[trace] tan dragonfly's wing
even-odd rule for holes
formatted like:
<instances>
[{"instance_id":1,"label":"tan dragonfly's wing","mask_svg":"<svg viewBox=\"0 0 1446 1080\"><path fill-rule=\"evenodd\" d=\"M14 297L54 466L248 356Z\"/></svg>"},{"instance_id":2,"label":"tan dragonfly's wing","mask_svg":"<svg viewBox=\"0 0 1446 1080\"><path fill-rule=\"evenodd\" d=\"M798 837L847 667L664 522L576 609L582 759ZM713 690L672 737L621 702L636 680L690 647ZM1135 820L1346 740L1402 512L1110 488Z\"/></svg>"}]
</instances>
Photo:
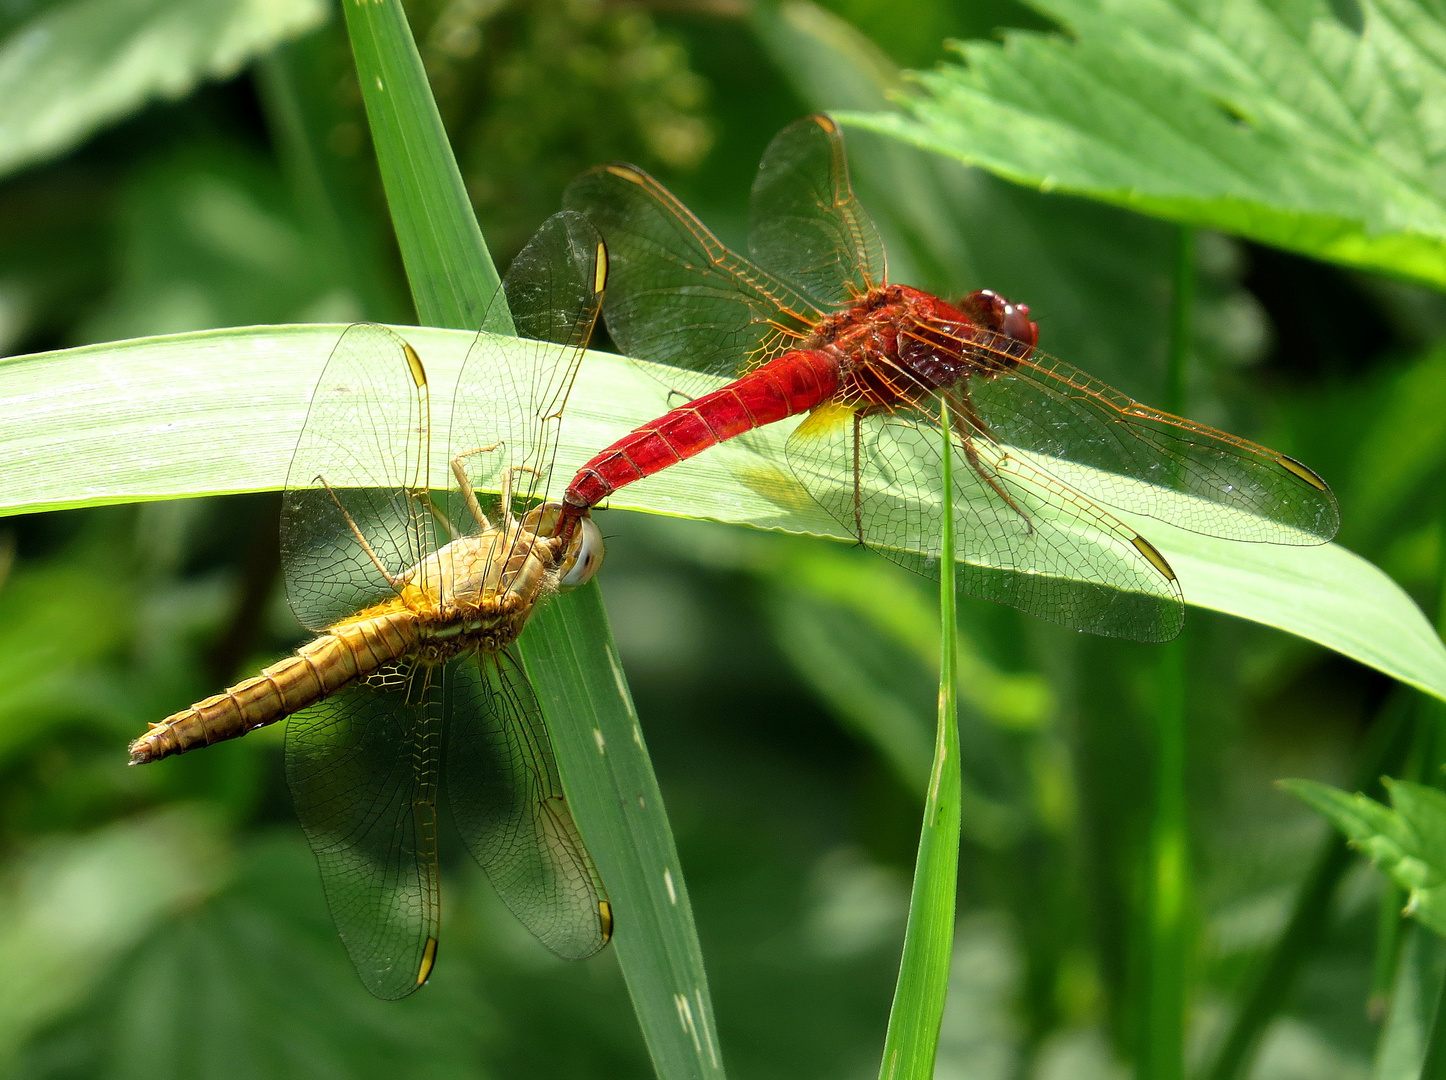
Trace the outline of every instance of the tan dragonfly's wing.
<instances>
[{"instance_id":1,"label":"tan dragonfly's wing","mask_svg":"<svg viewBox=\"0 0 1446 1080\"><path fill-rule=\"evenodd\" d=\"M286 481L282 505L281 548L288 599L300 622L316 631L394 594L379 566L398 576L435 548L434 520L419 497L426 491L430 432L429 395L424 369L418 355L394 332L377 324L355 324L343 332L318 381Z\"/></svg>"},{"instance_id":2,"label":"tan dragonfly's wing","mask_svg":"<svg viewBox=\"0 0 1446 1080\"><path fill-rule=\"evenodd\" d=\"M373 995L389 1000L413 993L426 981L435 960L439 925L437 815L443 700L440 670L423 665L406 665L385 670L290 717L286 738L286 771L296 810L315 855L333 920L362 982Z\"/></svg>"},{"instance_id":3,"label":"tan dragonfly's wing","mask_svg":"<svg viewBox=\"0 0 1446 1080\"><path fill-rule=\"evenodd\" d=\"M550 491L556 494L569 478L553 476L565 405L598 317L607 275L607 253L597 229L580 213L564 210L548 219L509 267L502 284L521 343L479 333L465 361L456 385L450 429L451 456L466 455L461 464L477 492L498 492L503 471L513 469L514 511L519 515ZM448 512L458 528L468 532L474 524L465 499L455 483ZM478 495L483 511L495 521L499 518L496 495Z\"/></svg>"},{"instance_id":4,"label":"tan dragonfly's wing","mask_svg":"<svg viewBox=\"0 0 1446 1080\"><path fill-rule=\"evenodd\" d=\"M551 951L567 959L581 959L596 953L610 940L611 915L600 880L573 819L560 782L549 735L531 685L514 654L504 651L461 659L448 666L448 731L446 743L446 787L454 820L465 844L511 910Z\"/></svg>"}]
</instances>

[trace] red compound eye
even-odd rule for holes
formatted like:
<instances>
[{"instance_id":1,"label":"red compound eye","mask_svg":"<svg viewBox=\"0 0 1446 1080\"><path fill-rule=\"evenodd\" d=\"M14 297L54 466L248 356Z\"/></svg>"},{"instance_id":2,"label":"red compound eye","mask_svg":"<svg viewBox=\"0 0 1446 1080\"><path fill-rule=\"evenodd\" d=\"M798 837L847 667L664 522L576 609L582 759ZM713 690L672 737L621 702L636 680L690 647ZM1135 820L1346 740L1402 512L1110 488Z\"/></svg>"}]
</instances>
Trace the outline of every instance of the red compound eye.
<instances>
[{"instance_id":1,"label":"red compound eye","mask_svg":"<svg viewBox=\"0 0 1446 1080\"><path fill-rule=\"evenodd\" d=\"M1038 325L1029 318L1030 308L1023 304L1013 304L994 291L985 289L970 293L961 300L959 308L978 325L1001 335L1025 347L1022 351L1010 347L1006 351L1026 358L1038 343Z\"/></svg>"}]
</instances>

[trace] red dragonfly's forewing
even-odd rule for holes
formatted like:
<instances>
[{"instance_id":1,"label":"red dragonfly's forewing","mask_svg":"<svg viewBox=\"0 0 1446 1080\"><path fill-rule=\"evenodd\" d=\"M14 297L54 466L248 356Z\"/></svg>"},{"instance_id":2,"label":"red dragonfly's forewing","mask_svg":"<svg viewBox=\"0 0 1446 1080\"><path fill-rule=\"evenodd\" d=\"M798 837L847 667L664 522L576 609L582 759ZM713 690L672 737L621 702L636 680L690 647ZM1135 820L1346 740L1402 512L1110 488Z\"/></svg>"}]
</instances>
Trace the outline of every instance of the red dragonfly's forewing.
<instances>
[{"instance_id":1,"label":"red dragonfly's forewing","mask_svg":"<svg viewBox=\"0 0 1446 1080\"><path fill-rule=\"evenodd\" d=\"M1338 504L1324 481L1294 459L1254 443L1145 406L1055 358L1036 352L1029 360L990 378L974 377L961 389L984 426L983 436L1004 445L1087 467L1089 472L1041 463L1058 477L1082 486L1089 496L1112 507L1165 521L1190 531L1226 539L1292 545L1312 545L1332 540L1340 525Z\"/></svg>"},{"instance_id":2,"label":"red dragonfly's forewing","mask_svg":"<svg viewBox=\"0 0 1446 1080\"><path fill-rule=\"evenodd\" d=\"M1011 605L1072 629L1142 641L1166 641L1179 633L1184 614L1180 588L1166 562L1148 542L1085 497L1023 459L976 440L970 447L956 434L953 455L957 582L963 592ZM937 580L939 570L941 446L939 419L918 409L862 416L845 410L819 414L797 429L786 444L790 466L805 488L858 540L907 567Z\"/></svg>"},{"instance_id":3,"label":"red dragonfly's forewing","mask_svg":"<svg viewBox=\"0 0 1446 1080\"><path fill-rule=\"evenodd\" d=\"M446 743L448 801L461 838L513 912L543 944L564 959L583 959L607 944L612 921L598 877L566 802L541 709L518 659L508 650L450 668L448 690L452 708Z\"/></svg>"},{"instance_id":4,"label":"red dragonfly's forewing","mask_svg":"<svg viewBox=\"0 0 1446 1080\"><path fill-rule=\"evenodd\" d=\"M609 286L603 302L608 329L620 351L633 358L727 379L796 347L827 310L787 283L732 252L653 178L631 166L615 164L590 169L571 184L564 197L566 207L585 213L601 231L608 244L610 260ZM694 383L683 377L680 388L694 394L713 388L708 382Z\"/></svg>"},{"instance_id":5,"label":"red dragonfly's forewing","mask_svg":"<svg viewBox=\"0 0 1446 1080\"><path fill-rule=\"evenodd\" d=\"M394 1000L414 992L430 974L439 933L439 876L437 822L443 699L440 672L424 666L403 664L383 671L294 715L287 723L286 770L296 811L316 857L332 918L363 984L377 997Z\"/></svg>"},{"instance_id":6,"label":"red dragonfly's forewing","mask_svg":"<svg viewBox=\"0 0 1446 1080\"><path fill-rule=\"evenodd\" d=\"M764 154L751 192L749 249L753 262L786 280L826 309L847 306L886 281L885 250L877 229L852 192L842 137L836 124L828 117L818 113L787 126L773 139Z\"/></svg>"}]
</instances>

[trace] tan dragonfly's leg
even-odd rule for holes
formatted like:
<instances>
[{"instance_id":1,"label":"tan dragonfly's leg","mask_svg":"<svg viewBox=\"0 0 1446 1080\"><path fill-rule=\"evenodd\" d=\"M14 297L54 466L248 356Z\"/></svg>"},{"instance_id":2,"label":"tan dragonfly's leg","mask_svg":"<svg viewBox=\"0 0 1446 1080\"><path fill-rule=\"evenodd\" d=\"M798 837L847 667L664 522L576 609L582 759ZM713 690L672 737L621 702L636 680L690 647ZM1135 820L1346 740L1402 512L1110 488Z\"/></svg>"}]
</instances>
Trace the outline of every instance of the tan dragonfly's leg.
<instances>
[{"instance_id":1,"label":"tan dragonfly's leg","mask_svg":"<svg viewBox=\"0 0 1446 1080\"><path fill-rule=\"evenodd\" d=\"M318 477L351 530L355 538L377 568L381 575L394 590L401 591L401 578L391 573L384 565L366 540L350 514L341 503L328 481L323 477Z\"/></svg>"},{"instance_id":2,"label":"tan dragonfly's leg","mask_svg":"<svg viewBox=\"0 0 1446 1080\"><path fill-rule=\"evenodd\" d=\"M412 496L413 502L425 502L425 510L448 534L450 540L457 540L461 535L447 514L437 505L430 491L419 493L413 490Z\"/></svg>"},{"instance_id":3,"label":"tan dragonfly's leg","mask_svg":"<svg viewBox=\"0 0 1446 1080\"><path fill-rule=\"evenodd\" d=\"M490 520L482 510L473 487L462 466L462 460L476 454L490 452L497 449L502 443L496 443L489 446L481 447L458 454L451 459L450 466L467 506L480 528L487 530L492 528ZM504 508L510 504L504 499Z\"/></svg>"},{"instance_id":4,"label":"tan dragonfly's leg","mask_svg":"<svg viewBox=\"0 0 1446 1080\"><path fill-rule=\"evenodd\" d=\"M536 468L529 466L511 466L503 470L501 481L501 500L508 527L517 523L512 514L513 486L513 477L515 473L526 472L540 477L542 473Z\"/></svg>"}]
</instances>

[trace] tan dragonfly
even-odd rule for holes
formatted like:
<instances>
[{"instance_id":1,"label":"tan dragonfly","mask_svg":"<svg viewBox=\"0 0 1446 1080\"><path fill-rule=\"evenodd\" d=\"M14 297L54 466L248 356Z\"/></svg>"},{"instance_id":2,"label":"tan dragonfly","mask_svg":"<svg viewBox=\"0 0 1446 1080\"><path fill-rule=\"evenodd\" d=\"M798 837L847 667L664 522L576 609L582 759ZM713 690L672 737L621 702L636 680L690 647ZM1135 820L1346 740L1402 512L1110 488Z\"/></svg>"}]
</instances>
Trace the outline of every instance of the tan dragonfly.
<instances>
[{"instance_id":1,"label":"tan dragonfly","mask_svg":"<svg viewBox=\"0 0 1446 1080\"><path fill-rule=\"evenodd\" d=\"M446 476L432 475L430 394L422 360L411 346L387 327L362 323L345 330L319 379L286 483L281 536L288 599L315 639L261 673L160 722L131 746L132 763L144 763L234 737L287 717L286 771L299 817L318 860L332 917L365 986L380 998L401 998L425 983L435 963L439 928L438 809L443 788L458 832L512 911L552 952L578 960L601 950L611 936L611 909L564 797L538 701L512 645L539 599L592 578L603 554L595 525L566 544L555 536L558 504L547 501L562 412L600 304L608 260L601 239L582 215L565 212L550 219L513 263L503 284L518 334L535 342L521 355L480 334L462 367L453 400ZM433 496L446 490L445 510Z\"/></svg>"}]
</instances>

